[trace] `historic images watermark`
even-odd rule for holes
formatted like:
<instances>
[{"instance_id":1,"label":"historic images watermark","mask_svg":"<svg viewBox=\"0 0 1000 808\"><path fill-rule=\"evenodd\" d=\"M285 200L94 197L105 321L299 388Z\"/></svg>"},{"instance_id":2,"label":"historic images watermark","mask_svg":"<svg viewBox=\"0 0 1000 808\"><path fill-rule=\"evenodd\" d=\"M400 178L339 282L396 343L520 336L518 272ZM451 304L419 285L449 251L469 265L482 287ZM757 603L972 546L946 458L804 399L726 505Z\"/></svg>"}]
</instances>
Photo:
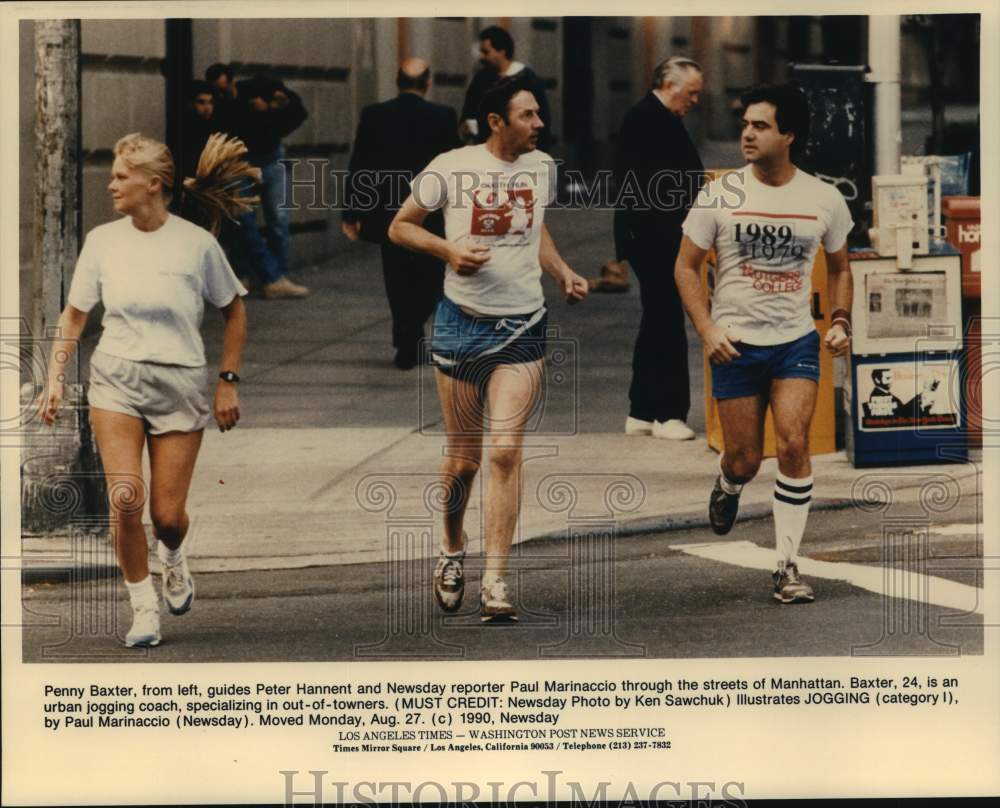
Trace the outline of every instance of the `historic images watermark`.
<instances>
[{"instance_id":1,"label":"historic images watermark","mask_svg":"<svg viewBox=\"0 0 1000 808\"><path fill-rule=\"evenodd\" d=\"M518 434L541 440L579 435L581 406L580 395L580 344L578 339L563 336L559 327L547 325L543 336L520 335L514 344L502 346L508 357L522 355L527 363L544 350L545 360L541 367L541 376L535 381L536 393L525 405L528 409L511 411L503 420L494 417L485 404L483 392L493 367L488 355L477 361L469 376L470 384L458 389L454 403L452 436L471 439L483 435L512 438ZM435 369L429 365L420 365L417 389L419 434L443 439L448 432L441 416L435 381ZM424 341L423 347L430 354L432 342L439 341L443 343L459 338L465 341L475 340L476 324L480 320L492 327L515 330L516 323L507 324L502 318L494 327L495 318L473 318L469 333L458 334L448 325L433 324L434 339ZM527 364L507 363L504 367L507 373L528 373ZM449 356L431 356L436 361L448 361ZM483 345L489 345L488 337L483 337Z\"/></svg>"},{"instance_id":2,"label":"historic images watermark","mask_svg":"<svg viewBox=\"0 0 1000 808\"><path fill-rule=\"evenodd\" d=\"M879 562L877 573L881 578L882 620L878 639L851 647L851 656L898 657L957 656L962 652L958 645L940 640L934 629L944 627L963 627L978 631L984 605L981 584L984 571L991 568L983 557L981 540L968 543L964 555L956 555L954 550L940 551L931 541L933 526L948 514L956 512L963 500L962 481L946 471L931 473L894 469L861 474L852 488L852 505L861 512L876 513L880 515ZM957 584L948 579L949 573L962 572L974 585ZM916 496L900 496L899 491L916 488Z\"/></svg>"},{"instance_id":3,"label":"historic images watermark","mask_svg":"<svg viewBox=\"0 0 1000 808\"><path fill-rule=\"evenodd\" d=\"M31 509L46 513L45 527L50 534L39 534L32 545L32 533L23 537L20 564L5 565L5 572L18 573L26 586L55 582L65 584L68 609L60 609L57 614L46 614L30 599L24 600L22 625L55 628L39 650L44 660L63 662L91 659L133 658L149 653L149 649L127 649L122 645L128 628L126 598L120 590L116 554L117 524L106 512L109 501L119 513L141 513L148 494L142 477L118 475L108 484L102 472L60 471L30 483L40 490L39 500L30 502ZM88 499L93 499L95 489L107 499L98 501L97 513L85 505Z\"/></svg>"},{"instance_id":4,"label":"historic images watermark","mask_svg":"<svg viewBox=\"0 0 1000 808\"><path fill-rule=\"evenodd\" d=\"M5 579L28 585L65 584L69 608L47 614L38 600L24 599L19 627L47 627L51 637L39 648L42 658L60 662L137 656L121 645L126 633L124 598L119 590L115 522L111 517L112 509L139 519L149 494L142 476L116 474L111 480L104 473L90 421L86 387L81 381L81 351L73 350L60 380L64 386L62 405L51 426L42 422L41 408L48 384L47 362L55 343L63 342L57 327L40 336L34 335L25 319L4 319L0 347L0 371L5 381L19 388L19 409L0 421L0 440L4 449L20 448L20 481L21 553L4 557L1 567ZM117 642L94 642L105 639Z\"/></svg>"},{"instance_id":5,"label":"historic images watermark","mask_svg":"<svg viewBox=\"0 0 1000 808\"><path fill-rule=\"evenodd\" d=\"M477 195L484 186L494 185L499 192L515 186L522 174L535 179L532 169L508 174L497 172L455 171L447 177L435 172L426 172L413 177L409 172L396 170L361 170L350 172L324 158L284 159L286 197L279 204L283 209L316 211L350 209L361 213L373 211L398 209L412 193L418 205L427 200L443 198L442 191L452 193L449 203L455 209L474 208L478 202ZM572 193L559 194L546 206L551 209L571 208L608 211L625 208L638 212L677 212L686 210L693 199L696 206L737 210L745 201L742 172L723 173L713 187L714 193L699 197L699 190L715 176L712 172L661 169L643 181L631 171L620 176L609 170L600 170L589 176L575 169L559 170L562 161L552 160L547 167L550 172L557 172L564 187L573 189ZM516 206L522 202L513 194L509 202Z\"/></svg>"},{"instance_id":6,"label":"historic images watermark","mask_svg":"<svg viewBox=\"0 0 1000 808\"><path fill-rule=\"evenodd\" d=\"M980 467L971 479L974 491L963 490L962 481L945 467L933 473L902 468L886 469L859 474L852 489L852 505L862 512L879 514L881 524L880 551L883 599L881 634L875 641L851 647L854 656L957 656L961 649L940 639L938 628L966 628L977 631L991 627L983 623L985 578L1000 571L1000 558L984 555L981 507L977 508L975 521L965 529L974 533L970 540L943 548L932 539L935 526L949 519L970 496L974 497L982 491ZM985 403L983 392L1000 369L1000 322L996 318L972 317L959 336L937 333L913 338L913 361L874 366L868 387L859 391L859 418L867 429L908 429L916 437L935 441L940 460L966 461L969 445L1000 446L1000 419ZM943 427L949 430L947 441L935 437ZM952 347L942 351L942 339L950 338ZM900 305L922 305L907 298ZM900 492L916 489L916 496Z\"/></svg>"},{"instance_id":7,"label":"historic images watermark","mask_svg":"<svg viewBox=\"0 0 1000 808\"><path fill-rule=\"evenodd\" d=\"M563 541L546 543L542 549L523 554L516 542L509 561L509 570L521 599L517 630L526 632L526 642L535 644L538 657L556 658L645 656L645 646L620 638L617 627L616 570L616 545L619 521L640 508L647 495L642 480L631 474L563 472L546 474L525 499L525 507L536 507L561 517ZM355 646L357 658L402 659L465 657L464 631L481 631L477 596L468 596L463 608L453 615L439 615L431 596L430 571L440 546L443 517L461 497L463 482L435 472L371 474L359 480L355 493L361 509L383 515L385 527L384 636L376 643ZM549 578L560 577L565 598L556 611L533 601L525 576L533 572L544 572ZM482 543L467 551L465 566L467 589L472 589L485 567ZM530 637L531 628L545 628L556 638L540 642ZM482 478L472 483L484 494ZM523 464L533 460L529 452Z\"/></svg>"},{"instance_id":8,"label":"historic images watermark","mask_svg":"<svg viewBox=\"0 0 1000 808\"><path fill-rule=\"evenodd\" d=\"M381 780L353 782L331 778L329 770L281 770L284 805L370 805L375 803L391 805L416 804L426 801L459 806L487 803L495 805L514 805L528 802L547 805L669 806L696 806L719 805L744 808L746 788L744 782L697 780L678 781L665 779L650 786L604 780L591 785L567 778L563 770L540 770L536 779L511 782L501 780L489 781L484 784L459 780Z\"/></svg>"}]
</instances>

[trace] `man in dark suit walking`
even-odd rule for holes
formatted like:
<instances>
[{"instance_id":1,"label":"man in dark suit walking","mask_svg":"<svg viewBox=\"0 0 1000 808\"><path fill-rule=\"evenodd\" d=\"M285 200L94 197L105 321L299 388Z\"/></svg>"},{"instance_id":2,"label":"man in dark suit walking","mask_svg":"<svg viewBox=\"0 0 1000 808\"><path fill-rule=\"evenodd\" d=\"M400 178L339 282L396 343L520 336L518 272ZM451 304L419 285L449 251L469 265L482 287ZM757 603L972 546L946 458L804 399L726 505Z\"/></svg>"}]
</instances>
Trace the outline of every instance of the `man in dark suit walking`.
<instances>
[{"instance_id":1,"label":"man in dark suit walking","mask_svg":"<svg viewBox=\"0 0 1000 808\"><path fill-rule=\"evenodd\" d=\"M403 62L397 75L398 96L394 99L366 107L362 110L349 167L347 202L343 215L342 231L351 240L361 239L380 244L385 285L393 322L392 335L396 366L403 370L413 368L419 361L419 344L424 335L424 323L432 313L442 293L444 269L441 261L429 255L412 252L389 241L387 234L389 224L409 192L409 181L440 153L459 146L457 116L452 108L425 100L431 81L430 67L424 59L410 58ZM443 236L443 220L438 216L436 233Z\"/></svg>"},{"instance_id":2,"label":"man in dark suit walking","mask_svg":"<svg viewBox=\"0 0 1000 808\"><path fill-rule=\"evenodd\" d=\"M685 440L696 437L686 422L691 400L684 312L672 272L682 238L681 226L699 190L703 175L702 162L681 120L699 100L703 85L702 70L695 61L682 57L670 57L656 66L649 93L626 113L619 138L617 168L621 205L614 216L617 257L629 260L639 280L642 316L633 356L633 377L629 393L630 409L625 428L626 434L650 434L658 438Z\"/></svg>"}]
</instances>

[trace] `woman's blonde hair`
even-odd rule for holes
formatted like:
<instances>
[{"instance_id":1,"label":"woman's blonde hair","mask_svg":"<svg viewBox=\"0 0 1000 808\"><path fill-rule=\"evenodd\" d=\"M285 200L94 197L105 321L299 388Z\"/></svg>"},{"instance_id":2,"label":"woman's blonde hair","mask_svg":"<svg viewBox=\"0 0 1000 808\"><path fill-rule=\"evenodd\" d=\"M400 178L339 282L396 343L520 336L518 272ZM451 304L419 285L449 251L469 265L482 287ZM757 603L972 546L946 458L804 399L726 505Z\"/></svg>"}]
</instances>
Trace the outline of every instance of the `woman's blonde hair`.
<instances>
[{"instance_id":1,"label":"woman's blonde hair","mask_svg":"<svg viewBox=\"0 0 1000 808\"><path fill-rule=\"evenodd\" d=\"M131 133L119 139L112 148L114 156L121 159L130 169L138 170L160 179L165 196L169 197L173 189L175 170L171 152L165 144L137 133Z\"/></svg>"},{"instance_id":2,"label":"woman's blonde hair","mask_svg":"<svg viewBox=\"0 0 1000 808\"><path fill-rule=\"evenodd\" d=\"M242 158L247 152L245 145L238 138L228 138L224 133L215 133L209 137L200 157L195 177L185 178L180 189L183 195L181 208L185 215L218 236L224 217L234 220L242 214L251 211L260 198L241 193L254 182L261 182L260 169L252 166ZM118 140L113 149L114 156L121 159L130 169L142 171L161 180L164 196L169 200L174 189L175 169L171 152L165 144L137 133L131 133Z\"/></svg>"}]
</instances>

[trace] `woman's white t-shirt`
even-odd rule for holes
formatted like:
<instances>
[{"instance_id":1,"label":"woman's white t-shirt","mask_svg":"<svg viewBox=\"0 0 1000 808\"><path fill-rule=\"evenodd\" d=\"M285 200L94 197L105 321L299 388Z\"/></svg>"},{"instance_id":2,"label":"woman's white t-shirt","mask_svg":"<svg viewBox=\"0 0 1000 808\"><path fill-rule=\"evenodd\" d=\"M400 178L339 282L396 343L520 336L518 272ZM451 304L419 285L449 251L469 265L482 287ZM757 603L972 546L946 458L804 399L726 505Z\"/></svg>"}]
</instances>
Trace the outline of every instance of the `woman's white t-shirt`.
<instances>
[{"instance_id":1,"label":"woman's white t-shirt","mask_svg":"<svg viewBox=\"0 0 1000 808\"><path fill-rule=\"evenodd\" d=\"M206 365L204 347L200 332L205 300L220 308L248 292L237 279L216 239L206 230L179 217L170 214L164 224L152 232L140 231L128 216L92 229L87 236L72 278L68 302L85 313L100 301L104 304L103 331L97 349L112 356L137 361L193 367Z\"/></svg>"},{"instance_id":2,"label":"woman's white t-shirt","mask_svg":"<svg viewBox=\"0 0 1000 808\"><path fill-rule=\"evenodd\" d=\"M444 294L453 302L490 316L529 313L544 305L539 258L540 241L545 208L553 203L556 193L555 163L549 155L536 150L521 155L511 163L493 156L483 144L453 150L437 156L410 184L414 202L425 210L443 209L446 239L456 242L467 238L490 248L489 260L474 273L461 275L449 269L445 276Z\"/></svg>"}]
</instances>

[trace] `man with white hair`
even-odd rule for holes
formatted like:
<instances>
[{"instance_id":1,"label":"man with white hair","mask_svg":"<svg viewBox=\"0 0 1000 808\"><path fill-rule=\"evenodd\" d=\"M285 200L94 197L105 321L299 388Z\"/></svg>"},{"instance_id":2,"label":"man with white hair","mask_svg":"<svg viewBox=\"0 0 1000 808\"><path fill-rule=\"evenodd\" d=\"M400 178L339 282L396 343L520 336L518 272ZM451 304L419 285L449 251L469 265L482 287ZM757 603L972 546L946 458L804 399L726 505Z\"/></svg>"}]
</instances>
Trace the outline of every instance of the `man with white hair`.
<instances>
[{"instance_id":1,"label":"man with white hair","mask_svg":"<svg viewBox=\"0 0 1000 808\"><path fill-rule=\"evenodd\" d=\"M617 174L619 193L615 221L616 257L630 261L638 279L643 312L634 350L629 414L625 427L626 434L678 440L692 439L695 435L686 422L691 399L684 314L672 271L682 239L681 225L699 190L704 173L700 157L681 120L698 101L703 87L702 68L691 59L676 56L663 60L653 72L650 91L626 113L619 136Z\"/></svg>"}]
</instances>

